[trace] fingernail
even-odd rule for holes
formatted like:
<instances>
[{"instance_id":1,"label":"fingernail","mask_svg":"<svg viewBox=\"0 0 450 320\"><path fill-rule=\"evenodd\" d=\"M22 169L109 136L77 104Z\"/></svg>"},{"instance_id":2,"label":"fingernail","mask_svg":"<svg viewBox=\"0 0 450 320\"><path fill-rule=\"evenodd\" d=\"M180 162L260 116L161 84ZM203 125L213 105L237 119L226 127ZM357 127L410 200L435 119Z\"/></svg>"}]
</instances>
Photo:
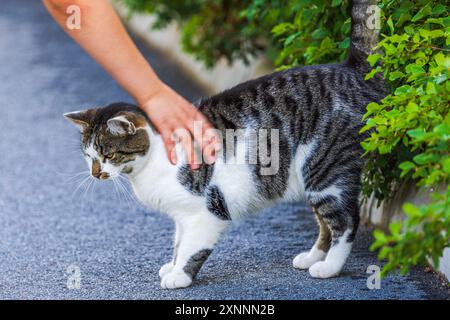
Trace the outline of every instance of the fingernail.
<instances>
[{"instance_id":1,"label":"fingernail","mask_svg":"<svg viewBox=\"0 0 450 320\"><path fill-rule=\"evenodd\" d=\"M170 156L170 163L171 161L172 165L176 165L177 163L177 158L175 150L176 149L172 149Z\"/></svg>"},{"instance_id":2,"label":"fingernail","mask_svg":"<svg viewBox=\"0 0 450 320\"><path fill-rule=\"evenodd\" d=\"M211 152L206 154L204 154L204 159L206 164L210 165L213 164L216 160L216 155L215 150L211 150Z\"/></svg>"},{"instance_id":3,"label":"fingernail","mask_svg":"<svg viewBox=\"0 0 450 320\"><path fill-rule=\"evenodd\" d=\"M216 157L217 155L214 149L209 156L210 162L211 164L215 162L217 157Z\"/></svg>"}]
</instances>

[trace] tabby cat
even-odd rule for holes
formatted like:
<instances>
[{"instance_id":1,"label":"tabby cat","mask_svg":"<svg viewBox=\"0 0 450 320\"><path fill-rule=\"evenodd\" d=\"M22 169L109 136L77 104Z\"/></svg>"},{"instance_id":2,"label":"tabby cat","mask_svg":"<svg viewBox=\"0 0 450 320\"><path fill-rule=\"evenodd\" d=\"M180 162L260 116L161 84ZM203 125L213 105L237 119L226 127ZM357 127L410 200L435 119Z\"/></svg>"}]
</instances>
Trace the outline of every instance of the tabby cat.
<instances>
[{"instance_id":1,"label":"tabby cat","mask_svg":"<svg viewBox=\"0 0 450 320\"><path fill-rule=\"evenodd\" d=\"M370 68L366 60L377 40L378 31L366 25L376 0L355 0L351 10L352 24L350 54L344 63L293 68L249 81L212 97L204 99L196 104L201 111L222 134L224 147L213 164L201 164L200 169L193 172L184 160L173 166L167 158L162 140L144 113L136 106L126 103L115 103L102 108L69 113L64 115L81 129L82 137L82 150L93 176L102 180L113 179L122 173L128 176L137 199L150 209L167 213L175 222L174 257L159 270L162 288L172 289L190 286L221 235L232 221L280 201L304 201L310 204L321 228L318 238L311 250L298 254L293 261L293 267L300 269L308 269L311 276L317 278L329 278L339 274L349 255L359 223L359 195L363 162L360 141L365 137L358 132L363 125L362 118L368 103L382 99L387 93L381 77L365 81L364 76ZM236 163L236 150L244 150L246 160L250 159L249 138L251 132L266 132L270 157L270 163L260 158L253 162ZM184 156L181 147L177 146L178 160ZM229 132L241 132L234 135L229 144ZM267 174L264 170L268 167L276 168ZM234 148L224 148L228 144Z\"/></svg>"}]
</instances>

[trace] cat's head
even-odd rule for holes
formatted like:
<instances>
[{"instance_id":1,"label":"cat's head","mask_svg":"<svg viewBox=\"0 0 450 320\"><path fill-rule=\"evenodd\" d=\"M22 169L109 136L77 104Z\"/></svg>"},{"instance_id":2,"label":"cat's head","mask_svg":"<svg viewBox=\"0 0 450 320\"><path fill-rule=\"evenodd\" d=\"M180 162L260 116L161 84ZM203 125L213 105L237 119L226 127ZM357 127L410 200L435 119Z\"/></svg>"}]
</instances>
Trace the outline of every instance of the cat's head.
<instances>
[{"instance_id":1,"label":"cat's head","mask_svg":"<svg viewBox=\"0 0 450 320\"><path fill-rule=\"evenodd\" d=\"M121 173L130 174L140 169L143 165L145 157L148 153L150 145L150 129L148 120L143 112L137 107L133 105L125 103L114 103L103 108L91 109L64 114L64 116L78 127L81 133L81 148L90 170L93 177L103 180L116 177Z\"/></svg>"}]
</instances>

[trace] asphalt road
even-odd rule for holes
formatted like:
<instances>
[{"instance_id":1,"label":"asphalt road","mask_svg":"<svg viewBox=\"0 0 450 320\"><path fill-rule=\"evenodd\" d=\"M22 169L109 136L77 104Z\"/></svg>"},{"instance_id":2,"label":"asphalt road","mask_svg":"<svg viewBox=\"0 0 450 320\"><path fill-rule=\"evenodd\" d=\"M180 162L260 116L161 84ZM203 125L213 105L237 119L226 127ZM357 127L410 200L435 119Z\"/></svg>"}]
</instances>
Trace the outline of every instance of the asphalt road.
<instances>
[{"instance_id":1,"label":"asphalt road","mask_svg":"<svg viewBox=\"0 0 450 320\"><path fill-rule=\"evenodd\" d=\"M159 289L158 268L170 258L173 226L169 219L160 214L147 211L121 194L110 183L97 183L85 192L83 188L74 193L80 177L74 175L87 170L76 145L77 131L61 117L66 112L122 100L132 100L63 33L49 17L39 1L3 0L0 6L0 276L0 298L7 299L413 299L450 298L450 293L434 274L416 270L408 277L391 276L383 280L379 290L368 290L366 269L370 265L380 265L374 254L369 252L370 232L363 228L360 232L353 252L341 277L327 280L312 279L307 272L293 269L290 264L294 255L312 246L317 230L310 210L301 204L283 204L267 210L257 217L249 218L234 226L222 240L205 265L192 288L173 291ZM160 54L144 48L145 54L160 76L180 93L192 100L202 95L201 90ZM66 272L69 265L78 266L81 277L79 289L67 285L70 277Z\"/></svg>"}]
</instances>

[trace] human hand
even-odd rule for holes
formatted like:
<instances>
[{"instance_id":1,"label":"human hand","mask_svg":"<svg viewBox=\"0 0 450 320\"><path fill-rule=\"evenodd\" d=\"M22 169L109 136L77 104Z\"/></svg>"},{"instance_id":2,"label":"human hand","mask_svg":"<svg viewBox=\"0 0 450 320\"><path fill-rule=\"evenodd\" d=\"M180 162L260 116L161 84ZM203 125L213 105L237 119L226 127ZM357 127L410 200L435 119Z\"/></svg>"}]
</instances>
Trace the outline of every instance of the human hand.
<instances>
[{"instance_id":1,"label":"human hand","mask_svg":"<svg viewBox=\"0 0 450 320\"><path fill-rule=\"evenodd\" d=\"M208 119L191 104L165 84L161 84L161 87L145 102L141 104L141 108L145 111L152 123L161 135L165 145L167 154L169 159L172 164L176 164L177 160L175 150L175 142L180 141L186 154L188 162L193 170L198 169L201 161L194 148L194 141L200 146L205 162L209 164L214 163L219 141L214 129Z\"/></svg>"}]
</instances>

